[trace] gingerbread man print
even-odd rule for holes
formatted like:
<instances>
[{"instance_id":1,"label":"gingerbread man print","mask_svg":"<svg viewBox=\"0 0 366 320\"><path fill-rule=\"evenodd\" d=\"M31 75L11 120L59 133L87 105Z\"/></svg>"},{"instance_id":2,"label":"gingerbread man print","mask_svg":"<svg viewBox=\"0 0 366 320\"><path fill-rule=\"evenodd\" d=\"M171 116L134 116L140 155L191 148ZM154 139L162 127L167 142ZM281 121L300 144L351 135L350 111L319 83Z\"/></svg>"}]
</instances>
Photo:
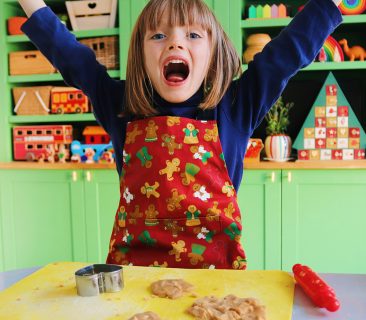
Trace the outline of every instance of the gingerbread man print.
<instances>
[{"instance_id":1,"label":"gingerbread man print","mask_svg":"<svg viewBox=\"0 0 366 320\"><path fill-rule=\"evenodd\" d=\"M191 123L189 123L185 126L187 127L183 129L184 134L185 134L183 143L184 142L186 144L199 144L198 135L199 130Z\"/></svg>"},{"instance_id":2,"label":"gingerbread man print","mask_svg":"<svg viewBox=\"0 0 366 320\"><path fill-rule=\"evenodd\" d=\"M156 124L154 120L150 120L148 123L147 127L145 129L146 133L145 140L147 142L153 142L158 140L156 132L157 131L159 127Z\"/></svg>"},{"instance_id":3,"label":"gingerbread man print","mask_svg":"<svg viewBox=\"0 0 366 320\"><path fill-rule=\"evenodd\" d=\"M166 163L166 167L158 172L160 173L158 174L162 175L166 174L167 178L168 181L172 181L174 179L173 177L173 173L175 172L179 172L180 170L179 166L180 164L180 160L177 158L173 158L172 161L167 160Z\"/></svg>"},{"instance_id":4,"label":"gingerbread man print","mask_svg":"<svg viewBox=\"0 0 366 320\"><path fill-rule=\"evenodd\" d=\"M142 130L139 130L138 125L139 124L135 124L132 131L130 131L126 132L126 138L125 143L128 144L135 143L136 137L142 134L143 133Z\"/></svg>"},{"instance_id":5,"label":"gingerbread man print","mask_svg":"<svg viewBox=\"0 0 366 320\"><path fill-rule=\"evenodd\" d=\"M156 182L152 185L149 185L146 181L144 185L144 186L141 187L141 193L145 195L146 195L147 198L150 198L150 196L153 196L159 199L160 195L157 191L158 186L159 188L159 184L160 183Z\"/></svg>"},{"instance_id":6,"label":"gingerbread man print","mask_svg":"<svg viewBox=\"0 0 366 320\"><path fill-rule=\"evenodd\" d=\"M175 255L175 260L176 262L180 262L181 260L180 254L187 252L187 250L185 247L185 242L182 240L180 240L176 242L171 242L172 248L173 249L168 252L170 256L171 255Z\"/></svg>"}]
</instances>

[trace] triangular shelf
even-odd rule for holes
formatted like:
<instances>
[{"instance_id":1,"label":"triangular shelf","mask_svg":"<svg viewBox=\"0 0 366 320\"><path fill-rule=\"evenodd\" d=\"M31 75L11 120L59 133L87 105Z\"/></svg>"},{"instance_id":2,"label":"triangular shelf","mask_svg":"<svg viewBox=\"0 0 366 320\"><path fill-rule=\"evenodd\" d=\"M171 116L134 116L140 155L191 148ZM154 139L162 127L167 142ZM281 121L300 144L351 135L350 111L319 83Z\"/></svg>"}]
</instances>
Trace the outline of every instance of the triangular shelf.
<instances>
[{"instance_id":1,"label":"triangular shelf","mask_svg":"<svg viewBox=\"0 0 366 320\"><path fill-rule=\"evenodd\" d=\"M365 159L366 134L332 73L330 72L305 121L293 145L294 148L298 150L298 160L350 160Z\"/></svg>"}]
</instances>

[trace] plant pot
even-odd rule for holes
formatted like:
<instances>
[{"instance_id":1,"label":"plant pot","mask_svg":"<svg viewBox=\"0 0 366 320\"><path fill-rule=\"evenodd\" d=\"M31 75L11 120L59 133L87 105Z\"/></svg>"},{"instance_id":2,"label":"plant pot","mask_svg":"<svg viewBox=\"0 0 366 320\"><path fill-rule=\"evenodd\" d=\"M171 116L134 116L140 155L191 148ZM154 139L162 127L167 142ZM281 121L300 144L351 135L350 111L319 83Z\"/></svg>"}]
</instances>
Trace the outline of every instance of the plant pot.
<instances>
[{"instance_id":1,"label":"plant pot","mask_svg":"<svg viewBox=\"0 0 366 320\"><path fill-rule=\"evenodd\" d=\"M291 139L288 135L282 134L277 134L279 135L275 135L267 136L265 140L265 152L268 160L279 162L284 162L289 160L291 153L292 143Z\"/></svg>"}]
</instances>

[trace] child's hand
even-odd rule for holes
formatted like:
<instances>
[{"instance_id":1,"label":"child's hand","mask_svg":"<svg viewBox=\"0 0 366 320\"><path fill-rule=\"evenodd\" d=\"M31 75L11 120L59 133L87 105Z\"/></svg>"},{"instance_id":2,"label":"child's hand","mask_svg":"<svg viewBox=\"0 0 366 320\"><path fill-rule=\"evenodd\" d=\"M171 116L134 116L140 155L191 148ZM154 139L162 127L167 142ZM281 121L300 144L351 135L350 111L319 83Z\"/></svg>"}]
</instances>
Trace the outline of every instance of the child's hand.
<instances>
[{"instance_id":1,"label":"child's hand","mask_svg":"<svg viewBox=\"0 0 366 320\"><path fill-rule=\"evenodd\" d=\"M29 17L36 11L41 8L46 6L45 2L42 0L18 0L19 3L28 17Z\"/></svg>"}]
</instances>

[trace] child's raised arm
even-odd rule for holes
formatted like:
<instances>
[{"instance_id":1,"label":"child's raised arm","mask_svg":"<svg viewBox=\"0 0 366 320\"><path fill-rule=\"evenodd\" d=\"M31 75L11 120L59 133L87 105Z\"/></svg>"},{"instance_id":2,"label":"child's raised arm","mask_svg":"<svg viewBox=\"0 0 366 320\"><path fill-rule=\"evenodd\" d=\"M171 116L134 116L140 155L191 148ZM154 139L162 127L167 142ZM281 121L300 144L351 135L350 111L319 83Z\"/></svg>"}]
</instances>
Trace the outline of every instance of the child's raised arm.
<instances>
[{"instance_id":1,"label":"child's raised arm","mask_svg":"<svg viewBox=\"0 0 366 320\"><path fill-rule=\"evenodd\" d=\"M78 42L74 35L63 25L59 19L45 3L43 0L17 0L29 17L22 27L23 32L28 36L33 43L47 58L61 74L65 82L69 85L80 89L90 98L95 116L101 125L109 132L110 124L119 112L122 105L122 100L124 92L124 84L120 81L116 81L110 78L105 67L98 63L94 51ZM113 110L109 110L105 105L113 106ZM109 103L105 102L110 99Z\"/></svg>"},{"instance_id":2,"label":"child's raised arm","mask_svg":"<svg viewBox=\"0 0 366 320\"><path fill-rule=\"evenodd\" d=\"M29 17L36 11L41 8L46 6L45 2L42 0L18 0L19 3L28 17Z\"/></svg>"},{"instance_id":3,"label":"child's raised arm","mask_svg":"<svg viewBox=\"0 0 366 320\"><path fill-rule=\"evenodd\" d=\"M313 62L316 56L327 38L342 21L342 17L339 10L336 5L341 0L310 0L303 9L294 17L289 25L281 31L279 35L267 44L261 53L257 54L252 62L249 63L247 71L243 73L242 77L231 87L232 93L236 98L234 105L228 112L230 118L236 128L240 131L250 135L261 122L268 111L281 94L290 79L302 68Z\"/></svg>"}]
</instances>

